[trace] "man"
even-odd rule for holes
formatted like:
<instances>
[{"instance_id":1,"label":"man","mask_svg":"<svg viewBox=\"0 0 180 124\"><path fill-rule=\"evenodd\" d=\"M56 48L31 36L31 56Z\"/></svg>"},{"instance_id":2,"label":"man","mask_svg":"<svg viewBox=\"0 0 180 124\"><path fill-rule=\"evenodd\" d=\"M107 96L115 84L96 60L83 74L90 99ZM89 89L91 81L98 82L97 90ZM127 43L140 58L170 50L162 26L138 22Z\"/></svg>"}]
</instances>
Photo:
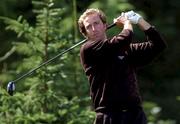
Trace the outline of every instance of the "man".
<instances>
[{"instance_id":1,"label":"man","mask_svg":"<svg viewBox=\"0 0 180 124\"><path fill-rule=\"evenodd\" d=\"M142 66L148 63L158 54L163 50L166 46L163 40L159 34L154 27L153 27L147 22L138 14L132 11L126 13L122 13L122 15L114 20L117 26L123 27L123 30L117 35L111 38L107 38L106 33L107 25L105 16L103 12L97 9L87 9L81 16L78 21L80 32L89 40L81 46L80 55L82 65L87 76L90 84L90 94L93 102L93 106L95 110L96 114L96 118L94 124L146 124L146 117L143 110L141 106L142 102L139 92L136 77L136 71L137 67ZM138 25L145 33L148 39L147 41L139 43L132 43L133 33L132 23Z\"/></svg>"}]
</instances>

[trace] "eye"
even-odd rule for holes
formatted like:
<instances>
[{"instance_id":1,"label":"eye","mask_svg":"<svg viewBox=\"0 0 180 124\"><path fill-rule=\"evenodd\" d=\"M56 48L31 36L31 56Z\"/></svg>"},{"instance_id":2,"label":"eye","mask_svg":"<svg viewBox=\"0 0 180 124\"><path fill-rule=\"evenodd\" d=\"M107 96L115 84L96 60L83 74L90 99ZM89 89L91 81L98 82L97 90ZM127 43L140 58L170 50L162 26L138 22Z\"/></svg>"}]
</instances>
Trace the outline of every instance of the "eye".
<instances>
[{"instance_id":1,"label":"eye","mask_svg":"<svg viewBox=\"0 0 180 124\"><path fill-rule=\"evenodd\" d=\"M93 23L96 25L100 23L98 22Z\"/></svg>"},{"instance_id":2,"label":"eye","mask_svg":"<svg viewBox=\"0 0 180 124\"><path fill-rule=\"evenodd\" d=\"M90 25L88 25L84 28L89 29L90 29Z\"/></svg>"}]
</instances>

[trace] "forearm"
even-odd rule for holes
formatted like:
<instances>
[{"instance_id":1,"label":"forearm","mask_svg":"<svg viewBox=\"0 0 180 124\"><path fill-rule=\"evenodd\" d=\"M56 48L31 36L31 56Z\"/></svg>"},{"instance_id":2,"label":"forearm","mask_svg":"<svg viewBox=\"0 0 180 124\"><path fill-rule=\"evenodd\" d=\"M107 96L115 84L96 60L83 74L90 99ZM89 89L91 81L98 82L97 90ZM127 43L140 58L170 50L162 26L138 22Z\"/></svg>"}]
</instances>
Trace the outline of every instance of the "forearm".
<instances>
[{"instance_id":1,"label":"forearm","mask_svg":"<svg viewBox=\"0 0 180 124\"><path fill-rule=\"evenodd\" d=\"M160 34L154 27L155 26L153 26L145 20L142 18L141 17L138 21L137 25L139 26L141 30L143 30L150 41L152 41L153 46L156 47L157 47L157 49L161 48L165 48L166 45L163 39Z\"/></svg>"},{"instance_id":2,"label":"forearm","mask_svg":"<svg viewBox=\"0 0 180 124\"><path fill-rule=\"evenodd\" d=\"M150 26L147 30L144 31L146 35L148 38L148 40L152 42L153 46L153 47L157 49L157 51L160 51L167 47L167 46L164 39L160 33L156 30L154 26Z\"/></svg>"},{"instance_id":3,"label":"forearm","mask_svg":"<svg viewBox=\"0 0 180 124\"><path fill-rule=\"evenodd\" d=\"M133 27L131 21L127 19L127 15L126 17L124 13L122 13L121 16L117 17L119 18L114 19L114 24L115 22L117 26L122 28L123 26L123 29L127 29L133 31Z\"/></svg>"},{"instance_id":4,"label":"forearm","mask_svg":"<svg viewBox=\"0 0 180 124\"><path fill-rule=\"evenodd\" d=\"M128 19L127 21L125 21L123 29L127 29L133 31L133 28L131 23Z\"/></svg>"},{"instance_id":5,"label":"forearm","mask_svg":"<svg viewBox=\"0 0 180 124\"><path fill-rule=\"evenodd\" d=\"M140 18L137 24L140 28L140 29L144 31L149 29L151 26L149 23L142 18Z\"/></svg>"},{"instance_id":6,"label":"forearm","mask_svg":"<svg viewBox=\"0 0 180 124\"><path fill-rule=\"evenodd\" d=\"M123 49L129 46L132 41L133 33L131 30L127 29L123 29L119 34L113 37L107 41L108 43L108 48L109 48L113 51L119 51L119 49Z\"/></svg>"}]
</instances>

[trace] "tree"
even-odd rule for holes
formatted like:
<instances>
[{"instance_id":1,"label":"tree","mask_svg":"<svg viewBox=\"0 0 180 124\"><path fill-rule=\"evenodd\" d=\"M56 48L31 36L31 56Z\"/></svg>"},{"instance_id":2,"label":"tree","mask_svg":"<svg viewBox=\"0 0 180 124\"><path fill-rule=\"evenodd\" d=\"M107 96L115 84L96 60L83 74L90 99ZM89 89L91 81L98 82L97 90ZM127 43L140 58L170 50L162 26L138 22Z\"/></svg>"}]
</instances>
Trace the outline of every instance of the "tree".
<instances>
[{"instance_id":1,"label":"tree","mask_svg":"<svg viewBox=\"0 0 180 124\"><path fill-rule=\"evenodd\" d=\"M75 85L78 86L79 80L76 76L77 75L72 73L72 77L67 78L67 77L75 66L78 70L77 60L71 55L73 52L70 54L65 54L64 56L53 62L49 65L44 67L40 70L36 71L35 75L28 76L26 79L19 81L17 85L18 91L12 98L2 89L0 92L0 105L1 103L0 111L1 109L0 119L2 123L49 123L74 124L78 123L79 124L89 123L94 119L94 114L86 104L89 103L89 97L85 97L81 98L76 96L82 94L81 89L85 87L79 87L79 89L73 89ZM4 73L8 77L16 75L29 70L37 66L41 63L47 60L52 57L56 53L62 51L72 45L72 37L66 37L62 35L61 31L63 30L61 20L61 15L65 10L58 8L53 8L54 4L52 0L44 0L43 2L33 1L34 6L41 9L34 9L34 11L37 15L36 18L36 22L35 26L31 26L22 16L19 16L17 20L12 19L5 17L1 17L7 25L6 29L16 32L19 39L19 41L13 43L17 56L18 54L19 61L13 63L14 65L8 67L8 70L6 74ZM75 61L73 66L72 61Z\"/></svg>"},{"instance_id":2,"label":"tree","mask_svg":"<svg viewBox=\"0 0 180 124\"><path fill-rule=\"evenodd\" d=\"M79 47L53 62L45 67L40 69L27 78L20 81L16 84L17 90L14 97L9 97L6 91L5 92L7 82L16 78L23 74L27 71L37 66L43 62L77 42L77 32L75 22L80 14L87 8L93 7L102 9L107 14L108 22L112 22L113 18L118 16L122 11L133 10L140 13L160 30L168 44L168 49L152 64L139 71L139 80L141 92L145 100L144 107L150 123L165 124L174 124L176 119L176 123L179 123L179 117L180 113L177 111L179 102L179 92L179 59L177 56L179 53L179 29L178 29L180 22L179 5L180 5L178 0L165 1L142 0L144 1L134 0L90 0L92 1L84 0L60 0L39 2L37 1L32 4L30 0L25 1L13 0L0 0L0 15L10 17L2 19L6 22L4 23L0 22L1 28L1 32L0 67L1 71L0 78L0 123L41 123L46 121L46 123L79 123L77 124L92 122L94 117L94 113L90 111L90 103L88 95L88 83L84 73L82 71L79 60ZM61 8L58 15L51 16L51 13L57 8ZM115 28L108 31L109 35L115 34L118 29ZM142 37L138 30L136 30L136 25L134 32L137 37ZM6 32L4 31L5 23L7 24ZM33 10L37 9L37 12L31 10L33 6ZM45 36L49 37L45 40Z\"/></svg>"}]
</instances>

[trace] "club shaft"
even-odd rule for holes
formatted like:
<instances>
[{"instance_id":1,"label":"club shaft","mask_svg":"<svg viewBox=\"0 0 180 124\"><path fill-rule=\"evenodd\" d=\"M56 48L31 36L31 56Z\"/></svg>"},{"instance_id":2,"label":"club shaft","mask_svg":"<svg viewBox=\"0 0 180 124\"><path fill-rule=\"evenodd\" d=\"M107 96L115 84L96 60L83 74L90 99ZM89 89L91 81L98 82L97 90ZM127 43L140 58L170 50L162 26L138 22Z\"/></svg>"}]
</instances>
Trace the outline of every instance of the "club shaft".
<instances>
[{"instance_id":1,"label":"club shaft","mask_svg":"<svg viewBox=\"0 0 180 124\"><path fill-rule=\"evenodd\" d=\"M81 44L82 44L88 40L86 39L82 40L84 41L79 42L76 44L65 50L52 58L41 64L37 67L33 69L32 69L20 77L13 81L14 82L16 82L27 76L32 74L32 73L40 68L45 65L46 65L55 59L61 56L74 48Z\"/></svg>"},{"instance_id":2,"label":"club shaft","mask_svg":"<svg viewBox=\"0 0 180 124\"><path fill-rule=\"evenodd\" d=\"M36 67L37 68L32 69L23 75L13 81L15 83L20 80L27 76L31 75L31 74L43 66L46 65L57 58L68 52L78 46L82 44L88 40L86 39L85 39L81 41L67 49L57 55L43 63ZM109 29L115 26L115 23L111 24L106 28Z\"/></svg>"},{"instance_id":3,"label":"club shaft","mask_svg":"<svg viewBox=\"0 0 180 124\"><path fill-rule=\"evenodd\" d=\"M117 24L113 23L109 25L108 25L107 29L109 29L115 26Z\"/></svg>"}]
</instances>

